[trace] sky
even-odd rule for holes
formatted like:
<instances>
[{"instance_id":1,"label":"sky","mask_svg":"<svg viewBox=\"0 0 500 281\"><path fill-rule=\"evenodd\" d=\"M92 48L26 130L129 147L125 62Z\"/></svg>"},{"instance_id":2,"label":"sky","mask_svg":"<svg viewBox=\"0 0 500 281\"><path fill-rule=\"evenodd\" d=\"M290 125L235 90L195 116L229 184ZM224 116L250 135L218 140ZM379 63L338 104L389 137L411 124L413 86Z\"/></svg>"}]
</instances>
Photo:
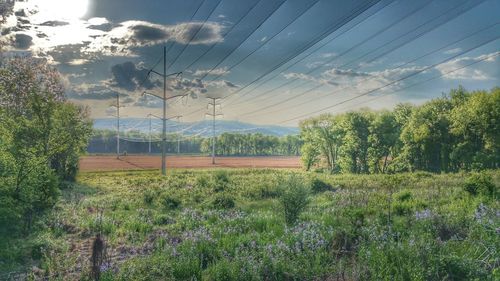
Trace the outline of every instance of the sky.
<instances>
[{"instance_id":1,"label":"sky","mask_svg":"<svg viewBox=\"0 0 500 281\"><path fill-rule=\"evenodd\" d=\"M500 1L496 0L399 0L356 0L348 1L314 0L27 0L15 3L13 12L0 27L0 41L7 45L6 52L12 55L30 55L46 60L61 72L69 100L90 107L93 118L110 118L114 113L113 105L118 94L123 107L120 113L125 117L145 118L150 112L161 116L163 101L151 95L163 95L163 79L156 73L163 73L163 50L166 49L167 97L174 97L167 101L167 116L182 115L184 123L207 119L209 97L222 98L216 102L216 114L223 114L220 118L258 124L296 126L300 120L322 113L339 113L360 108L389 109L401 102L423 103L461 85L469 90L490 89L500 84L500 20L498 16Z\"/></svg>"}]
</instances>

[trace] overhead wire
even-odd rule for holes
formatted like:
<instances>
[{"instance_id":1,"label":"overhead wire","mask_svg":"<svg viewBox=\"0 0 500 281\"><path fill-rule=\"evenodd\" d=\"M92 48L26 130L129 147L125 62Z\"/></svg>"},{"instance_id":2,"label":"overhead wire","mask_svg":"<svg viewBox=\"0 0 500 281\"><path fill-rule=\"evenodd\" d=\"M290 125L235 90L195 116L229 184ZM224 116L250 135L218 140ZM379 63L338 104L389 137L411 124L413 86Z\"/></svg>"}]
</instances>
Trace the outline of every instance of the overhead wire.
<instances>
[{"instance_id":1,"label":"overhead wire","mask_svg":"<svg viewBox=\"0 0 500 281\"><path fill-rule=\"evenodd\" d=\"M438 27L452 20L458 16L463 12L465 12L468 10L465 10L459 13L448 19L443 23L437 25L433 27L429 30L423 32L403 43L399 45L393 47L377 57L365 63L369 63L378 58L400 48L405 45L417 39ZM444 14L442 14L437 17L418 26L409 31L402 35L403 37L407 35L425 25L433 21L438 19L447 13L451 12L468 2L471 2L468 0L463 2L459 5L448 11ZM305 91L300 93L296 96L292 96L291 98L285 100L285 102L292 100L311 92L326 85L323 84L319 84ZM358 58L364 57L392 43L401 38L401 35L392 40L370 51L364 55ZM290 89L293 90L311 82L312 81L306 81ZM485 1L484 0L480 0L473 5L470 9L471 9ZM357 60L357 59L350 62L337 67L340 68L344 67ZM356 67L349 70L353 71L361 68L361 64ZM313 69L315 70L320 69L321 65ZM268 100L267 98L262 100Z\"/></svg>"},{"instance_id":2,"label":"overhead wire","mask_svg":"<svg viewBox=\"0 0 500 281\"><path fill-rule=\"evenodd\" d=\"M351 109L355 107L359 107L359 105L371 102L378 99L386 96L393 95L402 91L427 82L437 79L466 68L479 63L495 58L495 57L500 55L500 51L487 56L486 56L482 58L475 61L473 61L462 66L449 71L445 71L440 74L418 82L404 87L392 92L388 93L382 94L371 99L357 103L357 104L350 107L344 108L344 110L349 109Z\"/></svg>"},{"instance_id":3,"label":"overhead wire","mask_svg":"<svg viewBox=\"0 0 500 281\"><path fill-rule=\"evenodd\" d=\"M404 20L411 15L419 11L424 8L434 0L427 0L423 6L418 7L414 10L400 18L394 23L389 25L383 29L375 33L368 37L365 41L359 44L363 44L366 40L367 41L388 29L399 22ZM271 69L271 70L264 73L254 80L245 86L240 88L232 93L230 97L236 97L235 95L248 87L262 78L280 67L290 60L288 60L283 63L278 65L276 67ZM360 14L358 10L356 12L347 17L346 22L340 23L340 27L346 24L353 18ZM313 41L311 45L306 46L306 48L301 50L300 52L291 58L292 59L299 55L320 41ZM327 35L331 34L334 31L338 30L339 26L334 26L334 28L330 28L326 30ZM252 91L242 94L235 99L241 98L247 94L251 92ZM344 52L345 53L349 52L356 47L352 47ZM364 11L367 10L361 6L360 11ZM228 105L234 103L234 99L227 104ZM324 39L324 37L320 37L320 40Z\"/></svg>"},{"instance_id":4,"label":"overhead wire","mask_svg":"<svg viewBox=\"0 0 500 281\"><path fill-rule=\"evenodd\" d=\"M368 95L382 89L386 88L399 82L417 75L423 72L450 61L460 56L483 46L499 39L498 35L497 37L488 40L480 44L461 51L452 56L445 59L437 63L427 66L412 73L392 81L374 89L372 89L356 96L334 104L325 107L318 110L297 116L278 123L280 124L285 123L303 118L313 114L325 111L342 104L344 104L360 97Z\"/></svg>"},{"instance_id":5,"label":"overhead wire","mask_svg":"<svg viewBox=\"0 0 500 281\"><path fill-rule=\"evenodd\" d=\"M291 97L287 98L250 112L244 113L240 113L240 115L249 115L257 113L279 105L281 106L285 103L294 100L307 94L324 86L323 82L309 89L293 95ZM393 51L398 49L422 36L457 17L457 16L466 11L462 11L458 14L454 15L446 21L435 26L430 29L423 32L403 44L396 46L385 52L385 55ZM456 6L442 14L430 20L425 22L409 31L404 34L403 37L423 26L442 17L442 16L447 14L453 11L462 5L470 1L465 1L457 6ZM398 39L402 37L399 36L387 43L380 46L375 49L378 49L384 47ZM472 7L469 9L471 9L485 1L482 0ZM361 66L355 67L357 68L349 69L352 71L360 68ZM299 86L309 83L309 81L307 81ZM367 53L373 53L374 50L372 50ZM341 68L347 64L344 64L338 68ZM297 87L290 89L292 90L297 88ZM305 103L308 103L311 101L306 101ZM298 104L293 107L299 106ZM302 103L299 105L303 105L304 103ZM409 64L405 63L404 65Z\"/></svg>"},{"instance_id":6,"label":"overhead wire","mask_svg":"<svg viewBox=\"0 0 500 281\"><path fill-rule=\"evenodd\" d=\"M183 47L182 49L175 58L173 62L167 67L167 71L171 69L171 68L184 53L188 46L190 46L191 42L196 38L199 33L205 26L205 25L210 18L220 5L222 2L222 0L218 0L217 5L214 5L214 6L207 17L205 18L203 22L196 31L193 35Z\"/></svg>"},{"instance_id":7,"label":"overhead wire","mask_svg":"<svg viewBox=\"0 0 500 281\"><path fill-rule=\"evenodd\" d=\"M246 94L254 91L259 87L272 80L281 74L285 71L288 70L294 66L308 58L332 42L336 39L354 28L360 24L364 22L388 6L396 2L395 0L389 0L380 7L378 7L372 11L369 9L370 12L368 13L367 17L363 19L336 35L332 38L319 45L313 50L308 54L302 58L289 65L278 73L261 82L257 85L251 90L247 91ZM266 92L258 94L263 96ZM356 20L359 16L355 18Z\"/></svg>"},{"instance_id":8,"label":"overhead wire","mask_svg":"<svg viewBox=\"0 0 500 281\"><path fill-rule=\"evenodd\" d=\"M318 3L320 1L313 1L310 5L291 21L284 26L280 28L280 30L271 36L262 44L250 52L236 63L229 67L227 70L228 71L239 65L243 62L249 57L266 45L273 39L284 31L284 30L295 22ZM335 24L334 28L330 28L325 31L319 36L306 44L306 47L301 49L293 55L288 57L284 60L279 63L276 67L278 68L284 64L302 53L324 38L329 34L338 28ZM206 78L210 72L216 68L231 54L236 50L234 50L209 71L203 75L202 79ZM365 10L369 8L369 7L364 7L355 13L349 15L347 20L349 21L353 15L359 15L361 12L361 10ZM198 109L187 114L186 116L202 111L204 109ZM377 0L375 1L369 1L366 3L371 3L370 7L376 3L381 0ZM220 73L209 81L213 81L218 78L222 76ZM256 82L259 79L252 81L249 85ZM264 76L268 74L266 72Z\"/></svg>"}]
</instances>

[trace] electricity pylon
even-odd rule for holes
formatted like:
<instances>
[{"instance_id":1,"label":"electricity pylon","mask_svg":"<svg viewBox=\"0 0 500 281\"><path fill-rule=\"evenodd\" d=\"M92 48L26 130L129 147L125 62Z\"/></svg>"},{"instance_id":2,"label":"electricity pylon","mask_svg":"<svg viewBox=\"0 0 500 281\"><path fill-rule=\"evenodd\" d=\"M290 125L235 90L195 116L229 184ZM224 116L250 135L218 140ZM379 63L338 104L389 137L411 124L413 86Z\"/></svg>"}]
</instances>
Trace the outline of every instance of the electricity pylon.
<instances>
[{"instance_id":1,"label":"electricity pylon","mask_svg":"<svg viewBox=\"0 0 500 281\"><path fill-rule=\"evenodd\" d=\"M219 104L216 103L217 101L223 99L221 98L208 97L206 98L212 101L210 102L209 102L208 106L212 106L213 111L211 112L213 113L206 113L206 116L211 116L213 119L212 130L213 128L212 147L212 163L214 166L215 162L215 150L216 142L215 123L215 118L218 116L222 116L224 115L220 113L216 114L216 106L221 106L220 102Z\"/></svg>"},{"instance_id":2,"label":"electricity pylon","mask_svg":"<svg viewBox=\"0 0 500 281\"><path fill-rule=\"evenodd\" d=\"M120 108L125 106L121 106L120 103L120 96L121 95L117 94L116 101L116 105L112 105L109 107L115 107L117 112L116 115L111 115L117 118L117 125L116 144L116 149L117 159L119 159L120 155Z\"/></svg>"},{"instance_id":3,"label":"electricity pylon","mask_svg":"<svg viewBox=\"0 0 500 281\"><path fill-rule=\"evenodd\" d=\"M182 72L173 73L169 74L166 73L167 68L166 63L166 57L167 49L165 45L163 48L163 73L158 72L153 69L150 69L147 74L148 78L151 73L155 73L163 78L163 97L148 93L144 92L143 95L151 95L160 99L163 100L163 116L162 121L163 119L162 142L162 174L166 176L166 130L167 100L186 95L178 95L169 97L168 98L166 94L167 88L166 78L170 76L178 76L182 74Z\"/></svg>"}]
</instances>

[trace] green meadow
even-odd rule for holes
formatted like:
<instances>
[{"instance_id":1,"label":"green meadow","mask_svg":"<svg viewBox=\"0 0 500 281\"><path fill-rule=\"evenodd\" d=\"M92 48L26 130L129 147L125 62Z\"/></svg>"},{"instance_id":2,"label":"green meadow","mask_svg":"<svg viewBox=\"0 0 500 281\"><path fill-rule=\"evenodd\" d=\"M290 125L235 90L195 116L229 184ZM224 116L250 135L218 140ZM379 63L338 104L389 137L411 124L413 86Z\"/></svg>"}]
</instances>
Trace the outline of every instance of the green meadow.
<instances>
[{"instance_id":1,"label":"green meadow","mask_svg":"<svg viewBox=\"0 0 500 281\"><path fill-rule=\"evenodd\" d=\"M28 236L16 238L8 235L1 238L0 271L12 273L2 275L0 279L19 278L61 280L91 280L97 277L101 280L499 280L500 206L498 199L499 171L488 171L480 173L434 174L421 172L392 175L334 175L293 170L255 169L236 169L232 170L174 170L165 178L156 171L81 173L76 182L65 187L57 204L35 224Z\"/></svg>"}]
</instances>

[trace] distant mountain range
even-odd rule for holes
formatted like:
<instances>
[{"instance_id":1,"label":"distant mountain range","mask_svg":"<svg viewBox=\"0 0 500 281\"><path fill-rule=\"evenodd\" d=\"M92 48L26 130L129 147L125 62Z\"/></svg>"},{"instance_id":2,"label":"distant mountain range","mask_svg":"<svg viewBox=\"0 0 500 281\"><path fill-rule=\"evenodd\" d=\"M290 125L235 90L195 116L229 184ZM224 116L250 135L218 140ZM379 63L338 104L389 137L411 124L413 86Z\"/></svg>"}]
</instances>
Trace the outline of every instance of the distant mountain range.
<instances>
[{"instance_id":1,"label":"distant mountain range","mask_svg":"<svg viewBox=\"0 0 500 281\"><path fill-rule=\"evenodd\" d=\"M299 133L299 129L295 127L287 127L271 125L257 125L236 121L216 120L216 134L218 135L226 132L243 133L260 133L266 135L278 136L295 135ZM169 120L167 122L167 132L170 133L181 132L185 135L198 135L204 137L212 135L212 121L207 120L190 123L180 123ZM131 131L139 131L145 133L149 133L149 118L124 118L120 120L120 131L124 132ZM104 119L94 119L94 128L102 130L116 130L116 119L110 118ZM162 129L162 121L154 118L151 122L152 132L160 133Z\"/></svg>"}]
</instances>

